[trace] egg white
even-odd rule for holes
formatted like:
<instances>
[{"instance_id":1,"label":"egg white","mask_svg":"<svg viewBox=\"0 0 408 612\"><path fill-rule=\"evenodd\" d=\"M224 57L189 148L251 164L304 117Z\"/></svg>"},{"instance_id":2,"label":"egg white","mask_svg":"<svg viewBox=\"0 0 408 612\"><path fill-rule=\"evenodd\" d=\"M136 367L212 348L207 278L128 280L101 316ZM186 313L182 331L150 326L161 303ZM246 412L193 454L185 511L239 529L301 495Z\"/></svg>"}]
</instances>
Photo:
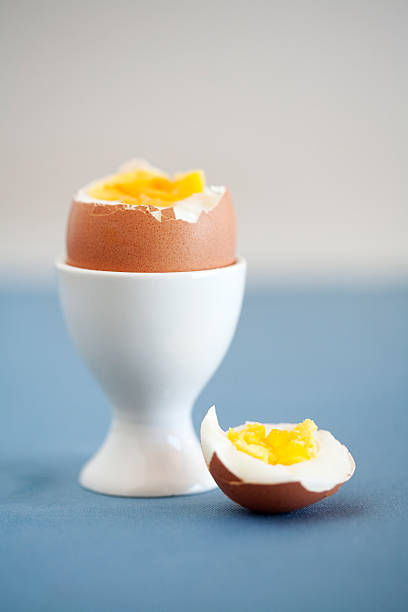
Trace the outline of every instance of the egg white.
<instances>
[{"instance_id":1,"label":"egg white","mask_svg":"<svg viewBox=\"0 0 408 612\"><path fill-rule=\"evenodd\" d=\"M224 431L220 428L216 413L215 406L211 406L202 422L201 429L201 444L205 460L208 466L215 452L226 468L245 483L274 484L293 482L299 482L305 489L315 492L327 491L349 479L354 472L355 464L347 448L343 445L328 431L320 430L314 433L319 449L317 457L312 459L291 465L275 465L267 464L235 448ZM294 428L294 423L266 424L267 433L271 428L284 429Z\"/></svg>"}]
</instances>

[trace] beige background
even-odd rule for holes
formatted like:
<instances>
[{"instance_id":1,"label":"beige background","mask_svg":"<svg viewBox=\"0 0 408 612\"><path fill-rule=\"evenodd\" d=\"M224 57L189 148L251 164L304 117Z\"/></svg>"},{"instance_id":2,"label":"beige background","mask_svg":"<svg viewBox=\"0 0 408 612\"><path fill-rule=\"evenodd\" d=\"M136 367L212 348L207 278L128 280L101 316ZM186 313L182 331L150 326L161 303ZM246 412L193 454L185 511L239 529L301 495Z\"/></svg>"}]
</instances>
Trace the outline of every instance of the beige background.
<instances>
[{"instance_id":1,"label":"beige background","mask_svg":"<svg viewBox=\"0 0 408 612\"><path fill-rule=\"evenodd\" d=\"M1 2L1 180L0 273L17 279L51 280L53 256L63 249L64 227L71 194L81 185L112 170L129 156L142 156L171 171L203 166L210 182L229 184L239 212L240 250L249 260L252 279L381 279L408 276L408 133L407 110L408 3L395 1L234 2L42 1L12 1Z\"/></svg>"}]
</instances>

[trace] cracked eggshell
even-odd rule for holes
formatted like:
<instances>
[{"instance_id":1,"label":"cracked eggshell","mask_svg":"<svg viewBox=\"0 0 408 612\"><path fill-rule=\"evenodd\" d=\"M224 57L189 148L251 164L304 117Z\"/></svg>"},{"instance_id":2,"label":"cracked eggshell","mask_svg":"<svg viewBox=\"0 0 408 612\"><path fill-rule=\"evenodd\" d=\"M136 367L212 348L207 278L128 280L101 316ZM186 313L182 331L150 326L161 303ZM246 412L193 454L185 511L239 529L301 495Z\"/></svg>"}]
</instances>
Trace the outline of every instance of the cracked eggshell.
<instances>
[{"instance_id":1,"label":"cracked eggshell","mask_svg":"<svg viewBox=\"0 0 408 612\"><path fill-rule=\"evenodd\" d=\"M86 194L90 185L77 193L72 203L67 228L67 263L73 266L90 269L129 272L172 272L202 270L227 266L235 263L236 235L236 223L233 203L228 189L209 187L202 193L196 194L169 207L163 208L148 206L139 206L94 200Z\"/></svg>"},{"instance_id":2,"label":"cracked eggshell","mask_svg":"<svg viewBox=\"0 0 408 612\"><path fill-rule=\"evenodd\" d=\"M208 412L202 423L201 430L201 441L204 457L208 468L219 488L234 502L252 511L267 513L278 513L294 511L315 503L335 493L353 475L355 468L354 460L346 447L336 440L329 431L319 430L315 433L319 446L319 452L317 458L288 466L267 464L236 449L219 426L214 406ZM267 428L292 428L293 424L270 424Z\"/></svg>"}]
</instances>

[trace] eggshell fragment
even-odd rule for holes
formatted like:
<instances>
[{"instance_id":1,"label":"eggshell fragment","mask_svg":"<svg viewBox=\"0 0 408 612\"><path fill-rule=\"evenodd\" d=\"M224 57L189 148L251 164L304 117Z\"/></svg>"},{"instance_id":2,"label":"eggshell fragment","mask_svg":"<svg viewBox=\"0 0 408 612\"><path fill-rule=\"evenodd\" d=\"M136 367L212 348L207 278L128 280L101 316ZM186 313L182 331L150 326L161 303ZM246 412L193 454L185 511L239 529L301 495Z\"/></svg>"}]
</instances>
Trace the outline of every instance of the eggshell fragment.
<instances>
[{"instance_id":1,"label":"eggshell fragment","mask_svg":"<svg viewBox=\"0 0 408 612\"><path fill-rule=\"evenodd\" d=\"M348 450L330 435L329 440L333 439L336 452L343 454L337 466L344 460L346 468L343 472L339 482L332 483L326 488L316 478L316 459L289 466L269 465L236 449L219 427L214 407L209 410L203 422L201 432L201 438L204 457L210 472L220 489L234 502L252 511L274 514L293 511L308 506L334 494L353 475L355 468L354 461ZM304 474L309 470L306 464L313 465L314 461L314 473L310 482L310 488L306 487L307 479ZM237 475L230 469L232 463L236 463L238 472L244 468L247 475L245 480ZM219 454L227 458L230 466L226 466ZM297 466L302 466L298 471L304 475L296 479ZM257 482L251 482L250 471ZM322 477L323 484L327 477L325 473ZM259 482L264 477L268 482ZM276 478L277 482L270 481Z\"/></svg>"},{"instance_id":2,"label":"eggshell fragment","mask_svg":"<svg viewBox=\"0 0 408 612\"><path fill-rule=\"evenodd\" d=\"M320 492L312 492L304 488L300 482L291 482L276 484L245 483L229 471L219 459L215 452L208 467L210 472L220 489L233 501L244 507L253 511L267 513L281 513L293 511L315 503L335 493L343 483L337 485L328 491Z\"/></svg>"},{"instance_id":3,"label":"eggshell fragment","mask_svg":"<svg viewBox=\"0 0 408 612\"><path fill-rule=\"evenodd\" d=\"M234 209L229 190L223 190L217 199L216 205L208 209L204 207L196 214L197 207L193 202L181 201L170 207L161 209L144 206L130 206L118 203L102 203L79 197L74 198L69 217L67 231L67 263L73 266L90 269L129 272L171 272L201 270L228 266L235 262L236 235L236 226Z\"/></svg>"}]
</instances>

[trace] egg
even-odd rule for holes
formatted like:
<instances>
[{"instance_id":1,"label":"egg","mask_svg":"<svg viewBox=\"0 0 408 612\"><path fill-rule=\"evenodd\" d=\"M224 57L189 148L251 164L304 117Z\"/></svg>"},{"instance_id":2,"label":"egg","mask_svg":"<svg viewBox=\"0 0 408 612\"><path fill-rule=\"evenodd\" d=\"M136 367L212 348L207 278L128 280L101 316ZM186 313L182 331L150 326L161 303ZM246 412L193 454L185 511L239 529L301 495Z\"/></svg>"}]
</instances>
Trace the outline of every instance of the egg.
<instances>
[{"instance_id":1,"label":"egg","mask_svg":"<svg viewBox=\"0 0 408 612\"><path fill-rule=\"evenodd\" d=\"M201 442L204 459L211 474L219 487L231 500L248 509L259 512L270 513L290 512L305 507L321 500L335 493L354 473L355 463L347 448L338 441L330 432L318 429L310 419L299 425L285 423L264 425L248 423L226 432L220 428L214 405L208 412L202 422L201 429Z\"/></svg>"},{"instance_id":2,"label":"egg","mask_svg":"<svg viewBox=\"0 0 408 612\"><path fill-rule=\"evenodd\" d=\"M205 186L204 174L199 170L175 175L172 179L165 173L142 160L134 160L121 167L118 173L93 182L78 191L73 199L68 220L66 244L67 250L67 263L73 266L90 269L126 272L172 272L202 270L229 266L235 262L236 230L234 207L229 190L224 187Z\"/></svg>"}]
</instances>

